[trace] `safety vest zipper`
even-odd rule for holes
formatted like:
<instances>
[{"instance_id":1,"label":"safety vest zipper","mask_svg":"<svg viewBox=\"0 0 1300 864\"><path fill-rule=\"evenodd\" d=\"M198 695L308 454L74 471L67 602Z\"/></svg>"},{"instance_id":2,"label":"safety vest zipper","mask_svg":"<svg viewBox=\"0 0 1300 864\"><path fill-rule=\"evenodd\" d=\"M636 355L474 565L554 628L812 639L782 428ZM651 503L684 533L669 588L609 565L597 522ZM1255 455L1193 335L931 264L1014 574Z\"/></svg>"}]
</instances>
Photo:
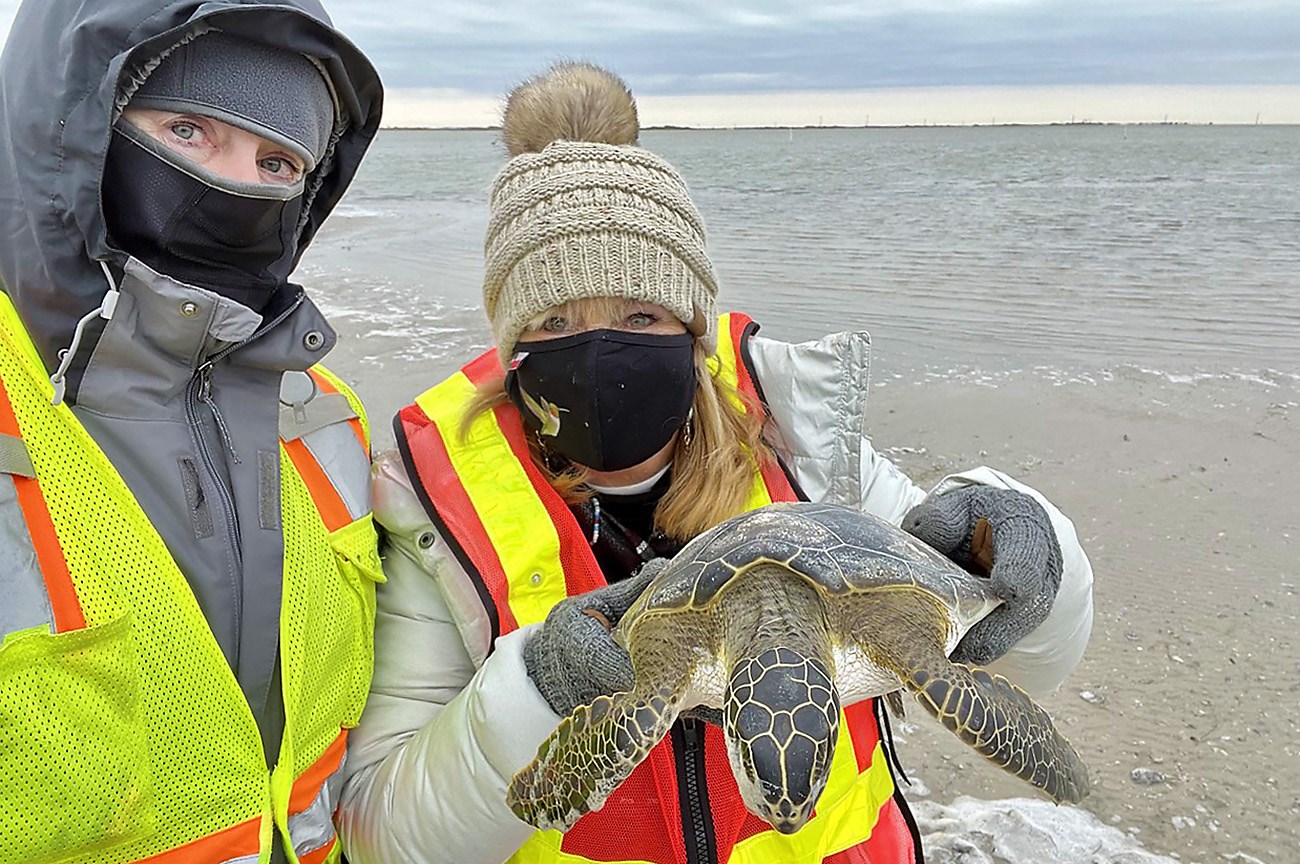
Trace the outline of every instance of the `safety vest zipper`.
<instances>
[{"instance_id":1,"label":"safety vest zipper","mask_svg":"<svg viewBox=\"0 0 1300 864\"><path fill-rule=\"evenodd\" d=\"M673 748L677 757L678 791L687 864L717 864L718 860L710 809L705 766L705 730L703 721L692 719L682 719L672 727Z\"/></svg>"}]
</instances>

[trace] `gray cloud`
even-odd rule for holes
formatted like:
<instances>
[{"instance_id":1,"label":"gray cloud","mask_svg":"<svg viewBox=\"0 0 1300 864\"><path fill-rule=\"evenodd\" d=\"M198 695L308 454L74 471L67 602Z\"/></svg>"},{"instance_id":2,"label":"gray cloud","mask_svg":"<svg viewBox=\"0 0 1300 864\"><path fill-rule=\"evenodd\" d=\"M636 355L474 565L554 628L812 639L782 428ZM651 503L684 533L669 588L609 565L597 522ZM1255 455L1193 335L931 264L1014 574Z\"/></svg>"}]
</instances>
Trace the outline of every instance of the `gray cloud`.
<instances>
[{"instance_id":1,"label":"gray cloud","mask_svg":"<svg viewBox=\"0 0 1300 864\"><path fill-rule=\"evenodd\" d=\"M964 85L1247 84L1300 84L1300 4L1290 0L994 0L719 0L703 5L694 0L611 2L604 0L523 0L430 2L426 0L324 0L338 23L373 59L390 87L440 88L497 95L520 78L561 57L592 59L621 72L640 94L673 94ZM0 0L0 33L6 28L17 2Z\"/></svg>"},{"instance_id":2,"label":"gray cloud","mask_svg":"<svg viewBox=\"0 0 1300 864\"><path fill-rule=\"evenodd\" d=\"M1173 2L1166 0L1079 3L1060 0L1006 0L999 2L786 3L720 0L703 9L693 2L629 3L612 10L605 3L507 2L487 11L478 3L454 3L432 15L403 17L402 7L422 5L416 0L390 0L379 20L335 2L335 14L376 61L390 86L451 88L493 94L556 57L582 57L610 65L644 93L745 92L772 90L823 90L899 86L1077 84L1300 84L1300 5L1292 2Z\"/></svg>"}]
</instances>

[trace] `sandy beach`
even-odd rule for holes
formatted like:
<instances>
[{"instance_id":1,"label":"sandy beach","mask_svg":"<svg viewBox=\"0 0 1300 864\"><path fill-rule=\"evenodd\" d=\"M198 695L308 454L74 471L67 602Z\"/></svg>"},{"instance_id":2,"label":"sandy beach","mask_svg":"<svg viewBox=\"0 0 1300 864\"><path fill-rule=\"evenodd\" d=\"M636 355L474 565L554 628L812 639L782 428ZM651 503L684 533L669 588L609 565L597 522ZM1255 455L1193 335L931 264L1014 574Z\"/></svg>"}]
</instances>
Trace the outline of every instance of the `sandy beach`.
<instances>
[{"instance_id":1,"label":"sandy beach","mask_svg":"<svg viewBox=\"0 0 1300 864\"><path fill-rule=\"evenodd\" d=\"M876 443L924 486L961 466L984 462L1014 474L1044 492L1072 517L1095 570L1096 619L1089 649L1077 672L1044 704L1089 763L1095 788L1083 806L1102 820L1136 836L1147 849L1191 862L1255 861L1285 864L1300 860L1300 657L1297 614L1300 610L1300 499L1294 494L1300 457L1300 396L1294 381L1252 382L1213 379L1182 383L1134 371L1099 383L1016 380L985 386L959 381L875 389L872 432ZM917 710L906 728L902 761L930 790L926 798L947 803L961 793L986 798L1025 795L1025 787L989 766Z\"/></svg>"}]
</instances>

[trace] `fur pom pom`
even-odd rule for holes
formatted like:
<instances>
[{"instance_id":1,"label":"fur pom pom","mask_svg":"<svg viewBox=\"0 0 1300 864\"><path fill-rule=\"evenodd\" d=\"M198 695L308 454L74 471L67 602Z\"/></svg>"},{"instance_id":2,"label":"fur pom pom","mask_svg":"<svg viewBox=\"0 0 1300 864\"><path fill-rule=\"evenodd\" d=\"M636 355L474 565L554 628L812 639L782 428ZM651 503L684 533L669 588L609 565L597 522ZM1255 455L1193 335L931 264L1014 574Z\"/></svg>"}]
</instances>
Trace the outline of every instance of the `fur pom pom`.
<instances>
[{"instance_id":1,"label":"fur pom pom","mask_svg":"<svg viewBox=\"0 0 1300 864\"><path fill-rule=\"evenodd\" d=\"M562 62L517 86L508 96L503 117L503 138L510 156L542 151L551 142L559 140L625 145L637 144L639 127L635 100L624 81L609 71L587 63Z\"/></svg>"}]
</instances>

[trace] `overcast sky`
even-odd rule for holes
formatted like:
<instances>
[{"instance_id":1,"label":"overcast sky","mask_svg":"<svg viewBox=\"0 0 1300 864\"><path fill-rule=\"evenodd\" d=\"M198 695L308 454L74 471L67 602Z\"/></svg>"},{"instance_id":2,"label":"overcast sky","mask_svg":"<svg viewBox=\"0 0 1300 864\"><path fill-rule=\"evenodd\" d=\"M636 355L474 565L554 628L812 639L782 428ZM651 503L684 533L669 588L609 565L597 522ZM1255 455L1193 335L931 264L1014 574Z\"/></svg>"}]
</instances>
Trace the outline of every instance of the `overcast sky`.
<instances>
[{"instance_id":1,"label":"overcast sky","mask_svg":"<svg viewBox=\"0 0 1300 864\"><path fill-rule=\"evenodd\" d=\"M467 122L455 112L491 111L497 95L556 58L590 59L623 74L646 106L656 106L662 122L673 122L672 112L691 105L691 118L715 105L722 124L746 115L744 105L806 107L804 121L845 122L825 114L843 93L846 113L860 121L872 90L895 94L900 105L965 87L934 104L927 121L949 122L944 105L980 102L979 115L1003 106L1005 119L1016 119L1014 101L1054 113L1048 120L1095 114L1080 94L1113 97L1115 111L1123 104L1158 120L1173 107L1176 119L1215 119L1189 115L1238 108L1244 115L1219 118L1239 122L1264 110L1272 121L1300 122L1300 0L769 0L576 0L332 0L324 0L339 25L371 56L392 93L390 122ZM7 32L17 0L0 0L0 32ZM882 96L876 118L888 123L891 100ZM1170 88L1168 103L1158 104L1162 88ZM417 118L424 109L444 117ZM1127 115L1092 119L1135 119Z\"/></svg>"}]
</instances>

